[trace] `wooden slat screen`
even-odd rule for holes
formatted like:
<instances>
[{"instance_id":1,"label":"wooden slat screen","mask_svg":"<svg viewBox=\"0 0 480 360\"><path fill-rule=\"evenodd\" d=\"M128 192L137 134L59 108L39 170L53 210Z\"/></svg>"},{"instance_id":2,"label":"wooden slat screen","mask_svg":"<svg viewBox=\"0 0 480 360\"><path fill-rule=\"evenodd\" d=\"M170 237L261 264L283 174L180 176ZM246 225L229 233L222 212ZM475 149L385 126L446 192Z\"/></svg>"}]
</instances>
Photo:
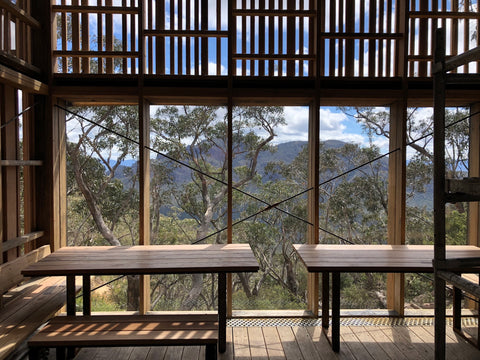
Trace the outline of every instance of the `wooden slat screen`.
<instances>
[{"instance_id":1,"label":"wooden slat screen","mask_svg":"<svg viewBox=\"0 0 480 360\"><path fill-rule=\"evenodd\" d=\"M235 44L233 48L235 63L234 75L241 76L298 77L313 76L315 57L313 31L316 12L313 8L312 0L287 0L283 1L263 0L258 1L252 0L242 0L234 3L235 33Z\"/></svg>"},{"instance_id":2,"label":"wooden slat screen","mask_svg":"<svg viewBox=\"0 0 480 360\"><path fill-rule=\"evenodd\" d=\"M45 240L43 231L36 231L39 227L37 216L37 205L39 190L38 180L39 172L44 165L44 161L36 160L38 155L38 135L35 131L39 125L38 119L33 111L26 111L20 116L19 109L33 109L35 105L35 96L26 92L21 92L16 88L3 83L1 89L0 100L2 104L2 111L0 115L0 136L2 149L0 163L0 207L2 211L0 243L0 264L10 261L40 246Z\"/></svg>"},{"instance_id":3,"label":"wooden slat screen","mask_svg":"<svg viewBox=\"0 0 480 360\"><path fill-rule=\"evenodd\" d=\"M52 11L54 12L57 26L57 40L54 54L56 58L55 69L57 73L110 74L138 74L138 44L140 33L138 28L139 0L123 0L119 1L109 0L73 0L69 1L63 0L58 0L56 5L52 5Z\"/></svg>"},{"instance_id":4,"label":"wooden slat screen","mask_svg":"<svg viewBox=\"0 0 480 360\"><path fill-rule=\"evenodd\" d=\"M410 40L408 58L409 62L408 73L409 77L431 77L431 64L433 57L433 35L437 27L442 27L446 29L447 39L447 45L446 49L447 55L457 55L476 47L480 46L480 38L478 33L480 22L480 11L478 1L468 0L443 0L439 1L425 0L410 0L409 25L410 31L409 42ZM459 68L457 72L464 73L478 73L480 70L480 62L476 62Z\"/></svg>"},{"instance_id":5,"label":"wooden slat screen","mask_svg":"<svg viewBox=\"0 0 480 360\"><path fill-rule=\"evenodd\" d=\"M415 77L429 77L431 72L432 35L436 27L446 27L448 35L448 55L454 55L480 45L478 33L480 18L478 0L317 0L235 0L232 4L232 24L228 24L228 0L142 0L145 14L140 14L138 0L57 0L52 9L57 14L56 73L69 73L139 74L138 59L143 55L145 75L178 76L201 76L278 77L349 77L386 78L402 76ZM12 13L2 9L2 28L3 47L11 43ZM457 71L479 73L480 63L462 67ZM140 16L144 16L144 29L138 29ZM143 54L139 54L139 41L145 44ZM228 41L232 41L232 54L228 54ZM233 60L233 69L228 69L229 58ZM407 75L402 64L408 60ZM32 26L26 21L24 27ZM139 39L143 31L144 39Z\"/></svg>"},{"instance_id":6,"label":"wooden slat screen","mask_svg":"<svg viewBox=\"0 0 480 360\"><path fill-rule=\"evenodd\" d=\"M31 41L32 31L37 31L41 28L40 24L31 14L30 0L17 0L16 3L9 1L3 1L0 5L0 53L20 60L28 65L32 65L32 45Z\"/></svg>"},{"instance_id":7,"label":"wooden slat screen","mask_svg":"<svg viewBox=\"0 0 480 360\"><path fill-rule=\"evenodd\" d=\"M185 75L208 76L227 75L227 51L228 47L227 2L222 0L146 0L146 21L145 25L146 63L145 74L154 75Z\"/></svg>"},{"instance_id":8,"label":"wooden slat screen","mask_svg":"<svg viewBox=\"0 0 480 360\"><path fill-rule=\"evenodd\" d=\"M402 2L398 0L322 0L321 5L324 10L320 12L321 20L321 48L319 52L324 58L320 72L321 76L336 77L374 77L381 78L397 76L395 57L396 42L404 36L397 24L398 13Z\"/></svg>"}]
</instances>

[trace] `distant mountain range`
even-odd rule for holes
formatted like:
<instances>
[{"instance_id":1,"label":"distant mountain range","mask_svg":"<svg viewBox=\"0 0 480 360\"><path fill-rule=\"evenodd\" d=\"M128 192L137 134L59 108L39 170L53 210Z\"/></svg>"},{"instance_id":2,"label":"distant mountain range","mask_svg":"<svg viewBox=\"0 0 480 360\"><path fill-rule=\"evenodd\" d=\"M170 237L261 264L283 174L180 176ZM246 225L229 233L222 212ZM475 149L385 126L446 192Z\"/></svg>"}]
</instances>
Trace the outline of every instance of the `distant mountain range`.
<instances>
[{"instance_id":1,"label":"distant mountain range","mask_svg":"<svg viewBox=\"0 0 480 360\"><path fill-rule=\"evenodd\" d=\"M271 162L283 162L286 164L290 164L298 155L304 147L308 146L308 141L292 141L290 142L286 142L275 145L275 152L265 151L260 152L257 161L256 171L260 174L264 175L267 164ZM181 167L174 170L174 178L177 183L182 183L191 179L191 170L185 167ZM220 166L223 159L223 153L213 151L209 154L211 163L215 166ZM236 157L233 161L234 168L240 166L248 166L248 160L244 154ZM340 148L346 144L345 142L334 140L328 140L324 142L325 148ZM165 161L165 158L158 154L157 159L159 161Z\"/></svg>"},{"instance_id":2,"label":"distant mountain range","mask_svg":"<svg viewBox=\"0 0 480 360\"><path fill-rule=\"evenodd\" d=\"M308 143L307 141L293 141L282 143L275 145L275 152L265 151L259 153L257 167L257 173L264 175L267 164L271 162L282 162L286 164L290 164ZM430 210L433 205L433 184L428 185L425 193L417 194L414 199L409 200L411 205L420 206L425 206ZM174 170L173 175L174 180L177 184L181 184L190 181L192 170L186 167L180 166ZM115 177L120 180L127 186L129 181L123 175L122 167L136 169L137 165L137 160L130 159L123 162ZM348 143L337 140L326 140L323 144L325 149L340 148ZM219 166L223 160L223 155L220 151L216 152L213 151L209 154L211 163L215 166ZM248 161L245 156L239 156L234 159L234 167L248 165ZM388 171L388 157L381 160L385 171ZM156 159L158 161L165 162L170 161L161 155L158 155Z\"/></svg>"}]
</instances>

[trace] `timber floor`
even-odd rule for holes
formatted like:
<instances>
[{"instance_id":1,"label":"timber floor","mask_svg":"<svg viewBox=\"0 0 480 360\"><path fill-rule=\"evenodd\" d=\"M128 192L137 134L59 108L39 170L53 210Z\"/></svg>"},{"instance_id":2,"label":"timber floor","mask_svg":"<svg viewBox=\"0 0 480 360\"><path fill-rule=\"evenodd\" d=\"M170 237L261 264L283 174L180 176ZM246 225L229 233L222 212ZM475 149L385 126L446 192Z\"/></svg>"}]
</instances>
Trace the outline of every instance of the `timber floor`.
<instances>
[{"instance_id":1,"label":"timber floor","mask_svg":"<svg viewBox=\"0 0 480 360\"><path fill-rule=\"evenodd\" d=\"M385 325L381 323L377 325L345 325L341 327L341 353L335 354L331 349L326 337L318 326L228 326L227 331L227 353L219 355L219 359L245 360L250 359L271 359L276 360L287 359L304 360L345 359L367 360L372 359L386 360L407 359L434 359L434 327L430 324L418 324L414 322L401 325L395 324ZM120 348L84 348L78 354L74 360L146 360L175 359L179 360L204 359L204 347L188 346L186 347L154 347ZM446 358L463 360L480 359L480 352L452 331L451 327L447 327L447 343ZM50 354L50 359L54 358L54 350Z\"/></svg>"}]
</instances>

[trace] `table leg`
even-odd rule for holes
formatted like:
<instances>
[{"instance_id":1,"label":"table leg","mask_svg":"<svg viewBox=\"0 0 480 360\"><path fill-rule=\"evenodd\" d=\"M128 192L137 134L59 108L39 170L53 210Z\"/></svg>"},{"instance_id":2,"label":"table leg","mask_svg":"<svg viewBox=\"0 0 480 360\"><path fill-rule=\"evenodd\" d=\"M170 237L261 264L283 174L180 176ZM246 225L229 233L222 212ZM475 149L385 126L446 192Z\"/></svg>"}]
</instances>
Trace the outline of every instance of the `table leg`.
<instances>
[{"instance_id":1,"label":"table leg","mask_svg":"<svg viewBox=\"0 0 480 360\"><path fill-rule=\"evenodd\" d=\"M333 351L338 352L340 351L340 272L333 272L332 275L332 347Z\"/></svg>"},{"instance_id":2,"label":"table leg","mask_svg":"<svg viewBox=\"0 0 480 360\"><path fill-rule=\"evenodd\" d=\"M66 348L64 347L56 347L56 360L63 360L67 359L66 350Z\"/></svg>"},{"instance_id":3,"label":"table leg","mask_svg":"<svg viewBox=\"0 0 480 360\"><path fill-rule=\"evenodd\" d=\"M477 337L476 335L477 343L477 348L480 349L480 318L478 319L476 320L478 320L477 331ZM479 280L479 286L480 284L480 273L478 274ZM478 314L477 317L479 316ZM479 309L478 311L480 311Z\"/></svg>"},{"instance_id":4,"label":"table leg","mask_svg":"<svg viewBox=\"0 0 480 360\"><path fill-rule=\"evenodd\" d=\"M329 325L329 290L330 292L329 279L330 273L328 272L323 272L322 275L322 327L326 330L328 329Z\"/></svg>"},{"instance_id":5,"label":"table leg","mask_svg":"<svg viewBox=\"0 0 480 360\"><path fill-rule=\"evenodd\" d=\"M67 276L67 315L72 316L76 316L76 280L75 276ZM61 347L57 347L56 352L56 359L62 360L68 358L74 358L75 354L75 348L67 347L69 348Z\"/></svg>"},{"instance_id":6,"label":"table leg","mask_svg":"<svg viewBox=\"0 0 480 360\"><path fill-rule=\"evenodd\" d=\"M83 295L83 315L91 315L91 282L90 277L89 275L85 275L84 274L82 283Z\"/></svg>"},{"instance_id":7,"label":"table leg","mask_svg":"<svg viewBox=\"0 0 480 360\"><path fill-rule=\"evenodd\" d=\"M76 293L75 276L68 275L66 280L67 284L66 294L67 298L66 304L67 308L67 315L74 316L76 313Z\"/></svg>"},{"instance_id":8,"label":"table leg","mask_svg":"<svg viewBox=\"0 0 480 360\"><path fill-rule=\"evenodd\" d=\"M453 328L458 331L461 331L461 308L462 292L459 288L455 287L453 287Z\"/></svg>"},{"instance_id":9,"label":"table leg","mask_svg":"<svg viewBox=\"0 0 480 360\"><path fill-rule=\"evenodd\" d=\"M218 273L218 311L219 333L219 344L218 349L220 353L224 353L226 350L226 323L227 312L226 289L226 273Z\"/></svg>"}]
</instances>

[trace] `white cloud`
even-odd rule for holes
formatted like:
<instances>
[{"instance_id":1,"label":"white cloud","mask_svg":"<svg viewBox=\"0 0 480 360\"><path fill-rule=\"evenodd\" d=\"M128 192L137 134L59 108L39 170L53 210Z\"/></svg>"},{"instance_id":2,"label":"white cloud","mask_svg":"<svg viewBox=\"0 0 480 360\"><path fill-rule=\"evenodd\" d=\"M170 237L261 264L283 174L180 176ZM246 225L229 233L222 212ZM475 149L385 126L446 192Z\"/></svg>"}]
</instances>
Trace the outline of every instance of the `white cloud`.
<instances>
[{"instance_id":1,"label":"white cloud","mask_svg":"<svg viewBox=\"0 0 480 360\"><path fill-rule=\"evenodd\" d=\"M287 125L279 126L276 130L277 137L275 141L279 143L290 141L308 141L308 120L309 112L308 107L285 107L284 110Z\"/></svg>"},{"instance_id":2,"label":"white cloud","mask_svg":"<svg viewBox=\"0 0 480 360\"><path fill-rule=\"evenodd\" d=\"M345 124L348 119L344 113L331 111L333 110L322 108L320 111L320 137L322 141L329 140L338 140L346 142L368 145L368 141L363 134L353 131ZM308 120L309 112L307 107L286 107L284 108L287 125L278 127L276 130L277 137L275 142L279 143L289 141L308 141Z\"/></svg>"},{"instance_id":3,"label":"white cloud","mask_svg":"<svg viewBox=\"0 0 480 360\"><path fill-rule=\"evenodd\" d=\"M321 141L332 140L337 140L352 143L364 144L365 142L364 136L358 133L352 131L347 127L346 123L348 119L344 113L338 112L334 112L330 109L320 109L320 137Z\"/></svg>"},{"instance_id":4,"label":"white cloud","mask_svg":"<svg viewBox=\"0 0 480 360\"><path fill-rule=\"evenodd\" d=\"M219 74L217 74L217 64L213 62L209 62L208 65L208 74L211 75L227 75L228 73L226 67L225 68L222 64L221 67L221 73ZM192 70L193 72L193 69Z\"/></svg>"}]
</instances>

